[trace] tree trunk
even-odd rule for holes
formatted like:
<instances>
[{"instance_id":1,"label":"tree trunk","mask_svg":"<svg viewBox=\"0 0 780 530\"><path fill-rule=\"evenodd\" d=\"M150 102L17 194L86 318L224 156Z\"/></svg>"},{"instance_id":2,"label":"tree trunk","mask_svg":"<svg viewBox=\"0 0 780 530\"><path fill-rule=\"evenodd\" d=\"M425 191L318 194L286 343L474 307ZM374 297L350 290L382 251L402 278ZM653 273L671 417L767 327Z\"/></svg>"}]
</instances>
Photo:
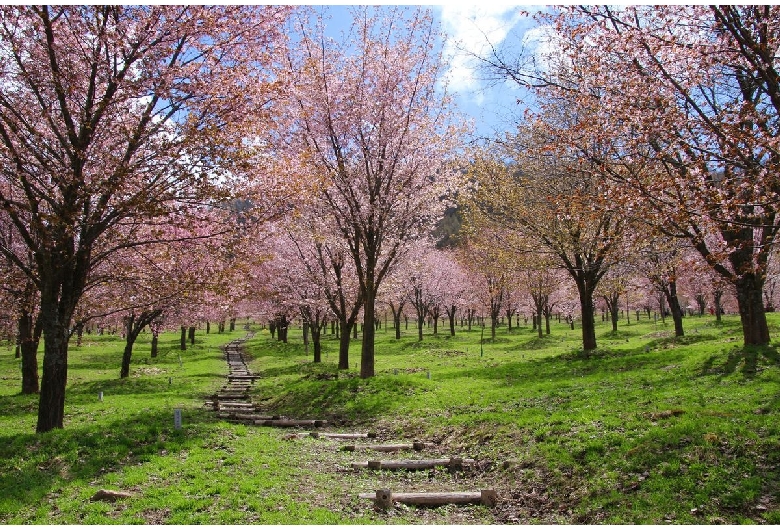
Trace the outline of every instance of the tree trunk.
<instances>
[{"instance_id":1,"label":"tree trunk","mask_svg":"<svg viewBox=\"0 0 780 530\"><path fill-rule=\"evenodd\" d=\"M723 313L723 309L721 303L723 294L724 294L722 290L716 289L713 294L715 308L716 322L719 323L721 322L721 317Z\"/></svg>"},{"instance_id":2,"label":"tree trunk","mask_svg":"<svg viewBox=\"0 0 780 530\"><path fill-rule=\"evenodd\" d=\"M195 336L196 330L195 326L190 326L188 330L188 337L191 345L195 345Z\"/></svg>"},{"instance_id":3,"label":"tree trunk","mask_svg":"<svg viewBox=\"0 0 780 530\"><path fill-rule=\"evenodd\" d=\"M183 325L181 326L180 347L181 351L186 351L187 347L187 327Z\"/></svg>"},{"instance_id":4,"label":"tree trunk","mask_svg":"<svg viewBox=\"0 0 780 530\"><path fill-rule=\"evenodd\" d=\"M152 333L151 347L151 351L150 356L155 359L158 355L158 332L154 331Z\"/></svg>"},{"instance_id":5,"label":"tree trunk","mask_svg":"<svg viewBox=\"0 0 780 530\"><path fill-rule=\"evenodd\" d=\"M311 326L311 335L313 347L313 359L315 363L321 363L321 332L324 326Z\"/></svg>"},{"instance_id":6,"label":"tree trunk","mask_svg":"<svg viewBox=\"0 0 780 530\"><path fill-rule=\"evenodd\" d=\"M551 311L547 309L546 309L542 312L544 313L545 323L545 333L546 335L550 335L551 331L550 323L551 319Z\"/></svg>"},{"instance_id":7,"label":"tree trunk","mask_svg":"<svg viewBox=\"0 0 780 530\"><path fill-rule=\"evenodd\" d=\"M38 370L37 353L41 331L40 319L35 319L35 325L32 314L24 309L18 321L18 341L22 367L22 394L36 394L40 391Z\"/></svg>"},{"instance_id":8,"label":"tree trunk","mask_svg":"<svg viewBox=\"0 0 780 530\"><path fill-rule=\"evenodd\" d=\"M339 348L339 362L338 369L343 370L349 369L349 347L351 339L350 335L351 327L356 324L343 320L339 324L340 329Z\"/></svg>"},{"instance_id":9,"label":"tree trunk","mask_svg":"<svg viewBox=\"0 0 780 530\"><path fill-rule=\"evenodd\" d=\"M76 333L77 339L76 343L79 348L82 344L84 326L83 322L80 322L76 324Z\"/></svg>"},{"instance_id":10,"label":"tree trunk","mask_svg":"<svg viewBox=\"0 0 780 530\"><path fill-rule=\"evenodd\" d=\"M64 293L50 291L58 291L65 286L58 284L41 289L41 304L38 318L41 319L42 333L44 340L44 355L41 382L36 432L41 433L50 431L57 428L63 428L65 393L67 380L68 346L68 328L75 303L71 304L61 304L62 298L66 297Z\"/></svg>"},{"instance_id":11,"label":"tree trunk","mask_svg":"<svg viewBox=\"0 0 780 530\"><path fill-rule=\"evenodd\" d=\"M447 313L449 320L450 335L454 337L455 335L455 324L456 306L452 305L447 311Z\"/></svg>"},{"instance_id":12,"label":"tree trunk","mask_svg":"<svg viewBox=\"0 0 780 530\"><path fill-rule=\"evenodd\" d=\"M580 302L580 307L582 319L582 333L583 349L587 351L592 350L597 348L595 329L595 307L593 301L593 290L596 286L589 287L586 283L585 279L579 278L576 280ZM595 282L587 282L592 284Z\"/></svg>"},{"instance_id":13,"label":"tree trunk","mask_svg":"<svg viewBox=\"0 0 780 530\"><path fill-rule=\"evenodd\" d=\"M746 273L735 282L738 307L742 325L744 345L768 345L770 340L763 299L763 280L752 273Z\"/></svg>"},{"instance_id":14,"label":"tree trunk","mask_svg":"<svg viewBox=\"0 0 780 530\"><path fill-rule=\"evenodd\" d=\"M538 337L541 338L543 337L542 321L542 317L543 313L541 308L537 308L537 312L534 316L535 329L537 330Z\"/></svg>"},{"instance_id":15,"label":"tree trunk","mask_svg":"<svg viewBox=\"0 0 780 530\"><path fill-rule=\"evenodd\" d=\"M400 303L398 307L396 308L394 303L390 303L390 306L393 319L393 323L395 331L395 339L398 340L401 338L401 334L400 323L402 313L403 303Z\"/></svg>"},{"instance_id":16,"label":"tree trunk","mask_svg":"<svg viewBox=\"0 0 780 530\"><path fill-rule=\"evenodd\" d=\"M236 318L230 318L229 323L229 331L231 332L235 331Z\"/></svg>"},{"instance_id":17,"label":"tree trunk","mask_svg":"<svg viewBox=\"0 0 780 530\"><path fill-rule=\"evenodd\" d=\"M360 377L363 379L374 377L375 373L375 350L374 345L375 333L373 324L375 319L375 300L376 294L374 288L374 280L372 276L366 280L366 287L364 297L364 317L363 336L361 352L361 360Z\"/></svg>"},{"instance_id":18,"label":"tree trunk","mask_svg":"<svg viewBox=\"0 0 780 530\"><path fill-rule=\"evenodd\" d=\"M210 322L207 320L205 324L205 333L208 334L210 333Z\"/></svg>"},{"instance_id":19,"label":"tree trunk","mask_svg":"<svg viewBox=\"0 0 780 530\"><path fill-rule=\"evenodd\" d=\"M671 280L664 290L664 294L672 316L675 328L675 336L680 337L684 336L682 317L683 316L676 289L676 281Z\"/></svg>"}]
</instances>

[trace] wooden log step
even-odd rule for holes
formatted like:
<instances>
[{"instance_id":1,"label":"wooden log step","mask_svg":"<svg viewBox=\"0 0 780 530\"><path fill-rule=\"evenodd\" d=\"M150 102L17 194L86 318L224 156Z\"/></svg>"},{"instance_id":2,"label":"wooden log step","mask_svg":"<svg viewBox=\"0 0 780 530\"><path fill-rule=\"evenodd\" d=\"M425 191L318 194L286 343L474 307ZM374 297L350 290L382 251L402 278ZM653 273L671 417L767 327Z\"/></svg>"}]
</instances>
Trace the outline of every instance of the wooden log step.
<instances>
[{"instance_id":1,"label":"wooden log step","mask_svg":"<svg viewBox=\"0 0 780 530\"><path fill-rule=\"evenodd\" d=\"M248 420L255 422L262 421L279 420L279 416L263 415L257 414L253 414L238 412L232 412L224 411L217 414L219 418L227 419Z\"/></svg>"},{"instance_id":2,"label":"wooden log step","mask_svg":"<svg viewBox=\"0 0 780 530\"><path fill-rule=\"evenodd\" d=\"M247 401L226 401L212 400L208 400L204 403L211 406L215 408L232 408L253 409L256 407L254 403Z\"/></svg>"},{"instance_id":3,"label":"wooden log step","mask_svg":"<svg viewBox=\"0 0 780 530\"><path fill-rule=\"evenodd\" d=\"M405 460L394 460L358 462L351 463L353 469L369 469L378 470L382 469L397 470L416 470L431 469L440 466L447 467L450 472L462 471L465 465L473 465L475 461L473 459L451 458L443 459Z\"/></svg>"},{"instance_id":4,"label":"wooden log step","mask_svg":"<svg viewBox=\"0 0 780 530\"><path fill-rule=\"evenodd\" d=\"M335 433L315 431L316 432L303 432L287 434L284 438L287 439L299 439L307 437L317 438L340 439L376 438L376 433L371 432L367 433Z\"/></svg>"},{"instance_id":5,"label":"wooden log step","mask_svg":"<svg viewBox=\"0 0 780 530\"><path fill-rule=\"evenodd\" d=\"M371 439L376 438L377 434L372 432L364 433L342 433L320 432L309 432L308 435L315 438L343 439L358 439L367 438Z\"/></svg>"},{"instance_id":6,"label":"wooden log step","mask_svg":"<svg viewBox=\"0 0 780 530\"><path fill-rule=\"evenodd\" d=\"M348 445L342 446L341 450L346 451L355 451L370 450L384 452L395 452L403 450L411 450L420 451L429 448L434 447L434 444L425 442L420 442L416 441L412 443L384 444L352 445Z\"/></svg>"},{"instance_id":7,"label":"wooden log step","mask_svg":"<svg viewBox=\"0 0 780 530\"><path fill-rule=\"evenodd\" d=\"M373 494L369 493L359 494L359 498L373 500L377 508L391 508L394 502L399 502L405 504L428 506L437 506L447 504L474 504L479 503L491 507L495 506L499 500L495 490L484 490L473 492L440 492L414 493L392 492L386 489L382 489Z\"/></svg>"},{"instance_id":8,"label":"wooden log step","mask_svg":"<svg viewBox=\"0 0 780 530\"><path fill-rule=\"evenodd\" d=\"M268 419L266 420L256 420L254 425L274 427L294 427L307 426L322 427L329 423L325 420L307 420L285 419Z\"/></svg>"}]
</instances>

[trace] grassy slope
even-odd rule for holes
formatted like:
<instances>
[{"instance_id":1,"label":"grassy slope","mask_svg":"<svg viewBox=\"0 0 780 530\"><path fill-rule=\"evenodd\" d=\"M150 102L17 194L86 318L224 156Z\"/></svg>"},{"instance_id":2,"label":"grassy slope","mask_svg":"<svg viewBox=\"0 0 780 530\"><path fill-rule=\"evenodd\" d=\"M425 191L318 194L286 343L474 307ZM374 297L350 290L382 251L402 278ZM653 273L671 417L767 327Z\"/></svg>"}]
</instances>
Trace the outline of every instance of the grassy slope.
<instances>
[{"instance_id":1,"label":"grassy slope","mask_svg":"<svg viewBox=\"0 0 780 530\"><path fill-rule=\"evenodd\" d=\"M663 324L644 321L625 326L615 335L604 325L599 327L600 350L585 358L578 348L580 331L556 325L551 336L538 339L526 326L508 334L505 329L480 352L480 331L458 332L454 339L443 333L417 344L412 326L400 342L381 332L377 346L377 378L364 382L353 373L336 378L336 341L329 340L326 362L316 367L301 355L301 346L276 344L261 335L251 343L257 356L253 368L272 377L259 382L258 397L266 400L268 410L299 416L325 416L385 430L398 438L413 437L437 440L451 453L491 460L497 465L485 475L510 503L496 515L499 521L680 523L780 521L777 492L780 457L778 414L780 407L780 368L774 348L742 353L738 321L731 316L721 327L708 318L686 318L687 337L675 340ZM777 315L770 315L773 334L777 336Z\"/></svg>"},{"instance_id":2,"label":"grassy slope","mask_svg":"<svg viewBox=\"0 0 780 530\"><path fill-rule=\"evenodd\" d=\"M256 399L270 411L291 416L326 417L338 424L377 430L390 439L426 439L439 443L435 451L494 463L467 477L451 477L442 472L402 474L342 472L354 458L322 440L285 440L277 430L221 423L201 407L204 396L222 386L227 367L216 346L245 333L199 335L197 345L178 357L178 334L163 337L159 359L148 359L148 337L141 336L129 380L118 380L122 344L116 338L89 336L82 347L71 347L65 430L33 435L37 398L18 395L18 363L7 348L0 355L0 523L215 523L520 522L701 523L780 522L778 495L780 370L775 349L741 352L738 323L733 317L717 328L708 317L685 319L687 336L679 341L669 337L669 327L644 321L622 327L616 336L601 324L598 332L600 349L585 359L577 348L580 333L555 324L552 335L538 340L528 327L500 331L495 342L486 341L481 355L479 329L449 338L445 330L418 343L412 326L399 342L383 331L378 332L376 379L359 380L356 367L345 373L336 371L337 341L327 335L322 365L310 364L295 330L289 345L279 344L262 331L249 342L253 370L267 376L256 384ZM471 489L495 486L504 501L493 512L480 507L374 512L354 494L386 485L399 489ZM86 501L99 488L129 490L135 498L113 504ZM184 409L184 430L173 431L172 408ZM770 315L771 334L778 336L778 315ZM359 344L354 344L352 365L359 357Z\"/></svg>"}]
</instances>

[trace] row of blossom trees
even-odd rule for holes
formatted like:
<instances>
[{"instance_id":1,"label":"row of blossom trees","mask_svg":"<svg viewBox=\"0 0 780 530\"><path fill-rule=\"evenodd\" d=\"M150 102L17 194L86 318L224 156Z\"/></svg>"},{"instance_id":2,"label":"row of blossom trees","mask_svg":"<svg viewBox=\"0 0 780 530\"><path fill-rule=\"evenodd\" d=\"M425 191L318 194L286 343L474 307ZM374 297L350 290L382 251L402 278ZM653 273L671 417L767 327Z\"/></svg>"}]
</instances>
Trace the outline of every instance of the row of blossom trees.
<instances>
[{"instance_id":1,"label":"row of blossom trees","mask_svg":"<svg viewBox=\"0 0 780 530\"><path fill-rule=\"evenodd\" d=\"M532 179L541 179L538 190L570 183L581 188L570 198L587 198L573 213L549 199L562 232L591 238L592 244L581 247L580 257L570 270L584 301L602 273L621 231L648 234L647 241L661 241L659 260L665 263L677 244L671 240L684 240L736 295L745 345L766 345L769 341L764 295L770 258L776 247L778 225L778 136L780 124L780 78L776 58L779 44L780 10L777 6L599 7L567 7L539 17L549 39L539 48L546 51L526 60L498 51L488 62L489 71L523 85L536 95L536 105L520 131L521 144L528 148L511 176L529 188ZM523 233L543 239L538 227L520 222ZM551 241L545 244L565 262L564 256ZM595 347L593 337L585 335L584 347ZM672 285L659 285L673 300Z\"/></svg>"},{"instance_id":2,"label":"row of blossom trees","mask_svg":"<svg viewBox=\"0 0 780 530\"><path fill-rule=\"evenodd\" d=\"M265 130L278 82L272 68L284 48L283 22L291 9L283 7L202 6L4 6L0 11L0 199L3 233L0 254L19 288L14 296L22 317L35 299L37 315L31 343L40 332L44 345L37 432L63 427L69 337L77 314L96 311L86 298L91 291L98 306L111 304L97 293L102 287L117 295L117 281L142 300L137 305L126 298L123 302L132 322L150 322L154 315L144 313L158 294L148 283L173 272L165 263L170 247L204 238L200 221L206 215L222 218L206 227L209 236L234 232L234 218L219 215L218 205L227 202L240 181L242 190L250 189L264 167L257 164L255 143L247 142L248 130ZM159 264L159 276L152 268L138 274L136 265L146 268L145 259Z\"/></svg>"}]
</instances>

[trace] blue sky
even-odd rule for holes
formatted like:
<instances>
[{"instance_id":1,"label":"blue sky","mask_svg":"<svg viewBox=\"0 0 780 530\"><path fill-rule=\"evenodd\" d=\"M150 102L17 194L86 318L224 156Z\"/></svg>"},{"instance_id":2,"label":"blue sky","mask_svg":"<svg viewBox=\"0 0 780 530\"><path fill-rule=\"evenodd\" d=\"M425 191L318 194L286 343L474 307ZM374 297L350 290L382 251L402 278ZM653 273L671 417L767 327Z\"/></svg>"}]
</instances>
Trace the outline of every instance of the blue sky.
<instances>
[{"instance_id":1,"label":"blue sky","mask_svg":"<svg viewBox=\"0 0 780 530\"><path fill-rule=\"evenodd\" d=\"M490 53L490 47L508 46L518 49L521 45L533 47L541 35L532 16L524 16L523 11L533 13L544 7L516 4L498 4L486 2L482 4L469 4L451 3L444 5L428 5L448 37L443 47L446 58L448 90L454 95L459 110L474 121L476 136L492 137L512 129L526 107L516 101L525 95L515 86L505 82L489 82L480 70L478 61L471 54L483 56ZM350 24L349 4L329 5L328 13L332 16L331 24L336 27Z\"/></svg>"}]
</instances>

